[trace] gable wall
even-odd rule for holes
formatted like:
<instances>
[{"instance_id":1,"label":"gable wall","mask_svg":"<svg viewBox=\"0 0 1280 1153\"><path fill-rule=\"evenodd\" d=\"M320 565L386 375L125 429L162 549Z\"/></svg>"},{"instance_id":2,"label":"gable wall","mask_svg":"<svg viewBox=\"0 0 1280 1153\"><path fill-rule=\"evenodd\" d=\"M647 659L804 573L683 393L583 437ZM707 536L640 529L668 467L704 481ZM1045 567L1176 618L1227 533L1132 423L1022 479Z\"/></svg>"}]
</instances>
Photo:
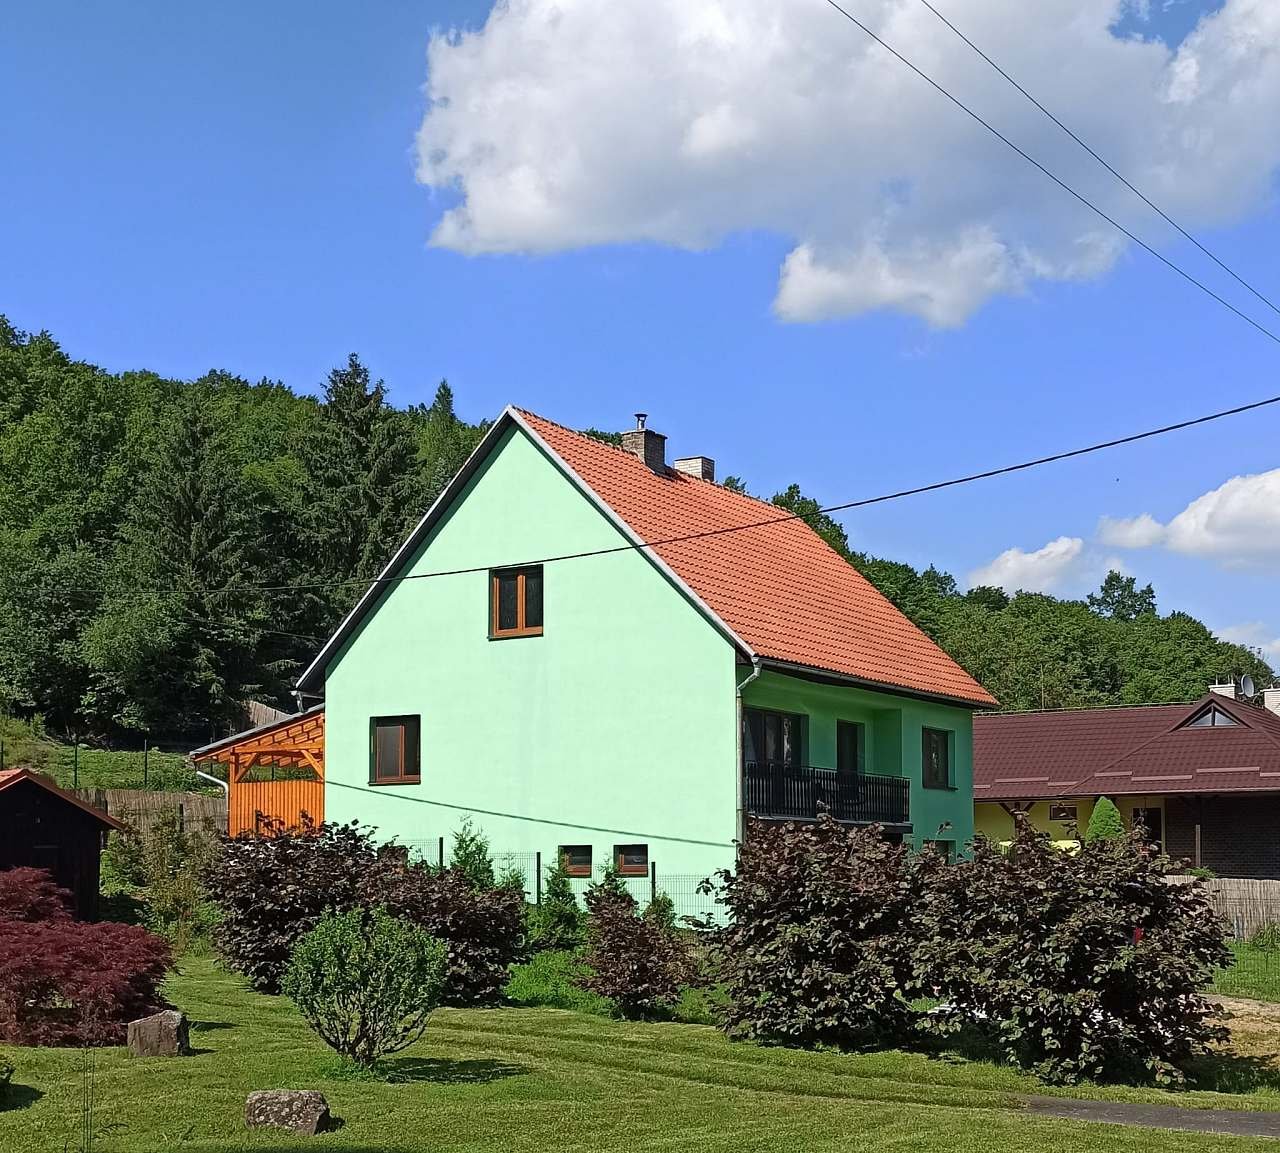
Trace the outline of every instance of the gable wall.
<instances>
[{"instance_id":1,"label":"gable wall","mask_svg":"<svg viewBox=\"0 0 1280 1153\"><path fill-rule=\"evenodd\" d=\"M360 819L434 857L436 837L450 835L467 812L483 810L507 815L475 815L496 852L541 853L549 863L560 844L592 843L595 863L604 864L616 843L645 841L661 872L705 873L731 862L736 818L736 746L733 648L642 554L632 551L548 564L544 570L545 635L490 641L487 571L397 583L326 670L326 816L333 821ZM514 563L562 553L618 546L625 539L522 431L511 429L405 571L409 574ZM370 717L421 715L422 784L369 786Z\"/></svg>"}]
</instances>

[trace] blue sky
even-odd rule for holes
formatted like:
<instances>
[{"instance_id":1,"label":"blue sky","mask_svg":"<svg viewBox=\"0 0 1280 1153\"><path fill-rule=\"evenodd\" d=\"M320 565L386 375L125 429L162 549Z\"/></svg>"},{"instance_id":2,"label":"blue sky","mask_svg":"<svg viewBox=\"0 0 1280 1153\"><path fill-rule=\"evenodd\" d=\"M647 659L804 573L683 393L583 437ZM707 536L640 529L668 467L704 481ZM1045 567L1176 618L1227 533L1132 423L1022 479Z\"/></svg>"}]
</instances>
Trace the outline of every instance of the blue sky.
<instances>
[{"instance_id":1,"label":"blue sky","mask_svg":"<svg viewBox=\"0 0 1280 1153\"><path fill-rule=\"evenodd\" d=\"M1274 393L1280 350L1136 250L1122 250L1096 275L1034 277L960 305L961 317L839 301L827 319L781 319L780 272L801 236L790 224L810 207L744 223L729 209L697 246L631 233L614 200L599 210L606 242L556 241L534 256L493 243L429 246L444 213L467 202L467 184L430 189L416 178L415 136L426 115L427 45L435 28L483 26L487 6L459 1L425 4L30 5L8 10L0 27L0 102L9 112L0 178L0 309L22 328L51 330L70 353L114 370L143 367L186 378L215 367L315 392L328 369L356 350L402 403L425 399L447 375L463 416L478 419L513 401L570 424L623 427L643 408L677 454L706 452L765 496L792 482L831 504L1111 437ZM1060 538L1080 542L1069 564L1033 560L1017 569L1065 594L1080 595L1114 558L1157 589L1162 609L1183 608L1260 644L1280 641L1276 550L1234 547L1240 524L1199 523L1232 511L1205 507L1165 543L1124 549L1098 536L1099 518L1171 517L1231 479L1280 467L1280 411L1267 411L1140 446L854 514L845 520L854 546L921 565L934 561L964 580L1012 547L1031 553ZM1272 171L1264 163L1258 195L1218 205L1212 188L1186 207L1200 234L1227 262L1272 290L1280 228ZM997 220L1026 238L1074 223L1049 182L1019 173L1017 213ZM1178 44L1201 15L1195 4L1158 3L1125 14L1120 32ZM1014 95L961 71L986 111L1032 130ZM975 152L983 143L924 91L919 107L937 132ZM1207 277L1206 264L1129 206L1125 219ZM1100 189L1081 156L1039 137L1064 173ZM783 199L804 174L761 167L757 176ZM757 170L737 169L733 196L751 197ZM832 20L825 34L854 48L856 30ZM948 218L936 212L924 225L945 238ZM494 81L458 66L456 83ZM588 217L603 195L593 185L583 202ZM837 142L842 125L827 115L822 127ZM1234 292L1265 323L1267 310Z\"/></svg>"}]
</instances>

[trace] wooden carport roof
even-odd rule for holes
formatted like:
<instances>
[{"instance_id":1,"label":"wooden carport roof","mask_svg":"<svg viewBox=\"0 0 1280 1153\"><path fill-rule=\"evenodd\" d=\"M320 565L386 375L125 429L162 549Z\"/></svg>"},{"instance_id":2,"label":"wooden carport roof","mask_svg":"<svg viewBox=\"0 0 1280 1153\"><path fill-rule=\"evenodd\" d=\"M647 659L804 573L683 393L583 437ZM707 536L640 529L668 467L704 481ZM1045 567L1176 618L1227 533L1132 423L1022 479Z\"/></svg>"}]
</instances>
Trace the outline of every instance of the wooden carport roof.
<instances>
[{"instance_id":1,"label":"wooden carport roof","mask_svg":"<svg viewBox=\"0 0 1280 1153\"><path fill-rule=\"evenodd\" d=\"M310 767L322 781L324 777L324 747L325 725L323 702L306 711L235 734L193 750L190 756L194 762L211 761L228 765L231 783L235 783L251 769L259 765Z\"/></svg>"}]
</instances>

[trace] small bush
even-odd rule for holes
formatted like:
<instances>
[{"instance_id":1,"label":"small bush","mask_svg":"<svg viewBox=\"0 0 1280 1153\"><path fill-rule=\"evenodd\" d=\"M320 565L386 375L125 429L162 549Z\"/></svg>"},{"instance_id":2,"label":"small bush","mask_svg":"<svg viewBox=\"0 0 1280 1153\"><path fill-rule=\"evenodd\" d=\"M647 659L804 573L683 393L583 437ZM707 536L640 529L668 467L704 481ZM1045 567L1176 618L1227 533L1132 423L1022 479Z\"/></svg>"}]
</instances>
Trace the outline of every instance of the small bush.
<instances>
[{"instance_id":1,"label":"small bush","mask_svg":"<svg viewBox=\"0 0 1280 1153\"><path fill-rule=\"evenodd\" d=\"M611 869L602 881L590 888L585 897L588 910L585 989L611 999L621 1017L634 1018L664 1013L677 998L681 987L692 979L694 969L688 947L680 937L657 919L646 919L637 915L637 904Z\"/></svg>"},{"instance_id":2,"label":"small bush","mask_svg":"<svg viewBox=\"0 0 1280 1153\"><path fill-rule=\"evenodd\" d=\"M1126 831L1120 812L1113 802L1108 797L1100 797L1095 805L1086 829L1085 840L1089 842L1103 840L1125 839Z\"/></svg>"},{"instance_id":3,"label":"small bush","mask_svg":"<svg viewBox=\"0 0 1280 1153\"><path fill-rule=\"evenodd\" d=\"M488 839L482 831L475 827L467 816L453 835L450 866L461 874L476 889L492 889L495 885L495 875Z\"/></svg>"},{"instance_id":4,"label":"small bush","mask_svg":"<svg viewBox=\"0 0 1280 1153\"><path fill-rule=\"evenodd\" d=\"M510 965L520 957L524 946L524 895L507 888L477 889L466 875L453 867L441 870L422 863L409 862L402 854L387 854L361 880L356 892L359 902L367 906L384 906L392 915L409 919L446 944L448 969L442 1003L449 1005L493 1004L500 1002Z\"/></svg>"},{"instance_id":5,"label":"small bush","mask_svg":"<svg viewBox=\"0 0 1280 1153\"><path fill-rule=\"evenodd\" d=\"M912 859L906 847L886 841L877 828L851 830L824 816L810 825L751 823L734 870L720 873L721 898L732 916L728 926L716 934L714 951L728 995L722 1023L729 1034L773 1043L809 1046L822 1043L845 1046L899 1041L910 1031L913 1019L908 1000L913 988L910 928L921 871L939 866L931 853Z\"/></svg>"},{"instance_id":6,"label":"small bush","mask_svg":"<svg viewBox=\"0 0 1280 1153\"><path fill-rule=\"evenodd\" d=\"M529 961L513 966L505 992L510 1003L524 1007L550 1007L608 1016L614 1015L614 1006L610 1000L584 988L588 973L580 956L572 951L547 949L534 954Z\"/></svg>"},{"instance_id":7,"label":"small bush","mask_svg":"<svg viewBox=\"0 0 1280 1153\"><path fill-rule=\"evenodd\" d=\"M325 824L305 830L272 830L271 835L223 839L221 851L207 864L203 879L209 896L216 906L220 920L214 934L215 942L230 967L246 976L256 990L276 993L295 942L329 910L345 910L356 906L360 891L378 861L370 829L351 824Z\"/></svg>"},{"instance_id":8,"label":"small bush","mask_svg":"<svg viewBox=\"0 0 1280 1153\"><path fill-rule=\"evenodd\" d=\"M1186 1063L1227 1035L1213 1020L1216 1010L1199 992L1231 957L1224 943L1224 926L1199 883L1169 884L1165 878L1169 862L1144 843L1142 833L1086 841L1078 854L1062 854L1019 813L1013 845L1007 855L980 837L970 859L934 871L914 915L918 935L917 978L948 1003L925 1018L928 1028L944 1033L975 1027L982 1029L1008 1059L1052 1082L1115 1078L1181 1083Z\"/></svg>"},{"instance_id":9,"label":"small bush","mask_svg":"<svg viewBox=\"0 0 1280 1153\"><path fill-rule=\"evenodd\" d=\"M103 892L110 893L141 887L145 884L143 840L136 832L128 829L121 831L113 831L109 834L107 844L100 857L100 881Z\"/></svg>"},{"instance_id":10,"label":"small bush","mask_svg":"<svg viewBox=\"0 0 1280 1153\"><path fill-rule=\"evenodd\" d=\"M20 867L0 871L0 921L33 922L68 921L72 919L73 896L68 890L58 887L49 873L43 869Z\"/></svg>"},{"instance_id":11,"label":"small bush","mask_svg":"<svg viewBox=\"0 0 1280 1153\"><path fill-rule=\"evenodd\" d=\"M217 910L207 899L202 877L207 874L218 851L217 843L205 835L182 830L175 814L167 814L152 824L138 840L141 846L142 897L144 901L144 923L150 930L168 938L181 953L196 941L207 937L217 922Z\"/></svg>"},{"instance_id":12,"label":"small bush","mask_svg":"<svg viewBox=\"0 0 1280 1153\"><path fill-rule=\"evenodd\" d=\"M165 940L137 927L104 922L93 924L56 918L40 922L0 921L0 1041L25 1045L116 1044L124 1042L127 1022L165 1007L157 989L171 963L170 945Z\"/></svg>"},{"instance_id":13,"label":"small bush","mask_svg":"<svg viewBox=\"0 0 1280 1153\"><path fill-rule=\"evenodd\" d=\"M445 946L423 929L380 910L328 913L297 941L281 986L323 1041L340 1054L366 1069L387 1055L404 1049L422 1036L430 1014L439 1002L445 974Z\"/></svg>"},{"instance_id":14,"label":"small bush","mask_svg":"<svg viewBox=\"0 0 1280 1153\"><path fill-rule=\"evenodd\" d=\"M1248 944L1254 948L1268 952L1280 951L1280 925L1275 922L1267 922L1257 928L1248 940Z\"/></svg>"},{"instance_id":15,"label":"small bush","mask_svg":"<svg viewBox=\"0 0 1280 1153\"><path fill-rule=\"evenodd\" d=\"M531 908L528 913L528 943L531 951L552 950L571 950L577 948L583 941L584 914L573 891L570 880L562 861L558 860L548 872L541 904Z\"/></svg>"}]
</instances>

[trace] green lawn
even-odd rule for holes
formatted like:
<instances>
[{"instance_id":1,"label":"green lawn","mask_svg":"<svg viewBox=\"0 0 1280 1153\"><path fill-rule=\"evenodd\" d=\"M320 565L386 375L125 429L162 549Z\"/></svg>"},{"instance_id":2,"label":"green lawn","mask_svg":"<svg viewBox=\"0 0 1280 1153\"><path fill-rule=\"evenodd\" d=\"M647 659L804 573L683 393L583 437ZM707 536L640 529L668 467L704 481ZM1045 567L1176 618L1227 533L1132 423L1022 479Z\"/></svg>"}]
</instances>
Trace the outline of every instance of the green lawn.
<instances>
[{"instance_id":1,"label":"green lawn","mask_svg":"<svg viewBox=\"0 0 1280 1153\"><path fill-rule=\"evenodd\" d=\"M1242 997L1271 1002L1280 1001L1280 951L1259 949L1242 942L1231 944L1236 961L1231 967L1219 972L1212 987L1212 991L1224 996Z\"/></svg>"},{"instance_id":2,"label":"green lawn","mask_svg":"<svg viewBox=\"0 0 1280 1153\"><path fill-rule=\"evenodd\" d=\"M989 1064L895 1052L862 1056L797 1052L729 1043L712 1028L677 1024L629 1024L552 1009L444 1010L435 1015L427 1040L393 1060L397 1084L335 1079L335 1064L284 1000L252 994L205 959L189 959L168 986L169 996L193 1019L196 1056L179 1060L131 1060L122 1049L97 1053L95 1125L98 1151L283 1149L343 1151L578 1151L695 1150L699 1152L885 1149L980 1151L1056 1149L1199 1151L1248 1145L1242 1140L1085 1124L1020 1116L1016 1094L1041 1090L1031 1079ZM77 1051L0 1048L0 1056L16 1064L19 1105L0 1114L0 1150L47 1151L81 1148L81 1054ZM344 1127L317 1140L245 1131L242 1124L243 1099L250 1090L277 1087L316 1087L325 1093ZM1234 1095L1113 1089L1092 1094L1132 1100L1170 1100L1190 1106L1280 1107L1275 1089Z\"/></svg>"}]
</instances>

